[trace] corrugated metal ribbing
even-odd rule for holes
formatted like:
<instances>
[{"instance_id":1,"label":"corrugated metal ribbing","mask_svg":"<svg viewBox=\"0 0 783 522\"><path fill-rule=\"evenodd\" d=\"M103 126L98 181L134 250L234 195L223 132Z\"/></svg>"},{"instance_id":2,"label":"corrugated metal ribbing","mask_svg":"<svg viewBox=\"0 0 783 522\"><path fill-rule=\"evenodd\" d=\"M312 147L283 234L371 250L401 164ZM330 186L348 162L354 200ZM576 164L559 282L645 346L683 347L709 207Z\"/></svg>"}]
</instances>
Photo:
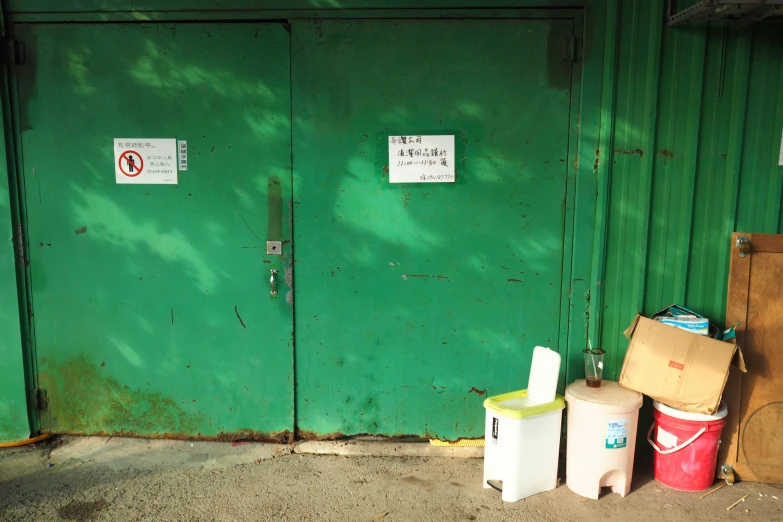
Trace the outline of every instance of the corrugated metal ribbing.
<instances>
[{"instance_id":1,"label":"corrugated metal ribbing","mask_svg":"<svg viewBox=\"0 0 783 522\"><path fill-rule=\"evenodd\" d=\"M615 370L621 363L622 352L615 348L622 345L622 332L642 304L644 292L647 245L654 160L654 127L657 113L660 59L660 42L663 20L662 2L638 2L621 2L619 26L620 30L615 99L614 150L609 152L612 162L605 275L603 283L605 292L602 346L608 351L607 360L609 376L613 379ZM650 23L656 19L661 23Z\"/></svg>"},{"instance_id":2,"label":"corrugated metal ribbing","mask_svg":"<svg viewBox=\"0 0 783 522\"><path fill-rule=\"evenodd\" d=\"M730 233L735 230L772 233L781 230L781 194L783 174L777 163L783 124L783 62L781 25L759 24L741 30L722 23L673 29L664 28L664 2L633 0L620 2L619 42L614 123L614 146L610 188L601 345L608 351L609 378L618 377L627 344L622 333L637 311L650 314L674 302L700 310L722 325L725 309Z\"/></svg>"},{"instance_id":3,"label":"corrugated metal ribbing","mask_svg":"<svg viewBox=\"0 0 783 522\"><path fill-rule=\"evenodd\" d=\"M731 167L733 159L740 154L741 144L738 140L731 142L731 131L742 128L743 99L746 91L748 54L740 52L737 40L739 33L732 33L722 23L705 28L704 33L707 44L707 51L704 62L705 72L701 98L700 137L697 149L696 186L691 232L691 252L686 284L685 304L711 317L715 322L722 322L725 296L729 238L734 226L735 204L737 189L737 176Z\"/></svg>"},{"instance_id":4,"label":"corrugated metal ribbing","mask_svg":"<svg viewBox=\"0 0 783 522\"><path fill-rule=\"evenodd\" d=\"M783 173L778 165L778 154L783 126L783 26L779 24L768 24L754 29L752 60L750 68L749 93L746 120L747 131L744 137L741 178L737 219L737 230L760 233L775 233L780 231L781 182Z\"/></svg>"},{"instance_id":5,"label":"corrugated metal ribbing","mask_svg":"<svg viewBox=\"0 0 783 522\"><path fill-rule=\"evenodd\" d=\"M649 152L655 163L649 241L648 259L661 261L647 265L645 292L643 309L654 308L666 300L684 301L686 287L692 213L696 182L697 146L700 134L699 111L704 73L705 40L690 32L667 31L663 37L660 82L661 86L655 149Z\"/></svg>"}]
</instances>

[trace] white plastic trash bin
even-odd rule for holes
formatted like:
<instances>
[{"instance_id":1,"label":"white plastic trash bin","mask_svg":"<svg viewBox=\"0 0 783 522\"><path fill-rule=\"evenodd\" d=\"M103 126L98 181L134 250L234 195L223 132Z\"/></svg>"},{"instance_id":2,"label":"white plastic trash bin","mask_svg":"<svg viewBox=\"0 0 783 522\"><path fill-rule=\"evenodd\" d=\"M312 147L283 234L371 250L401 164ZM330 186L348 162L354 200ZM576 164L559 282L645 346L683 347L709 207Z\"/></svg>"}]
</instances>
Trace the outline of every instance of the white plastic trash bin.
<instances>
[{"instance_id":1,"label":"white plastic trash bin","mask_svg":"<svg viewBox=\"0 0 783 522\"><path fill-rule=\"evenodd\" d=\"M483 403L486 410L484 471L483 484L485 488L493 487L502 491L502 501L514 502L534 494L554 489L557 483L557 472L561 429L562 411L565 406L563 397L555 395L560 366L560 354L545 347L534 347L528 389L487 398ZM502 486L494 485L489 481L502 482Z\"/></svg>"},{"instance_id":2,"label":"white plastic trash bin","mask_svg":"<svg viewBox=\"0 0 783 522\"><path fill-rule=\"evenodd\" d=\"M565 406L563 396L558 396L549 403L531 406L527 389L487 398L484 403L486 410L484 470L484 488L494 487L502 491L502 501L514 502L538 493L551 490L556 487L561 428L562 411ZM492 485L489 481L502 481L502 486Z\"/></svg>"},{"instance_id":3,"label":"white plastic trash bin","mask_svg":"<svg viewBox=\"0 0 783 522\"><path fill-rule=\"evenodd\" d=\"M642 394L620 387L616 382L604 380L600 388L588 388L585 380L577 380L566 388L565 397L568 404L567 417L567 447L566 484L573 492L590 499L598 499L602 487L610 487L623 497L630 493L639 410L642 404Z\"/></svg>"}]
</instances>

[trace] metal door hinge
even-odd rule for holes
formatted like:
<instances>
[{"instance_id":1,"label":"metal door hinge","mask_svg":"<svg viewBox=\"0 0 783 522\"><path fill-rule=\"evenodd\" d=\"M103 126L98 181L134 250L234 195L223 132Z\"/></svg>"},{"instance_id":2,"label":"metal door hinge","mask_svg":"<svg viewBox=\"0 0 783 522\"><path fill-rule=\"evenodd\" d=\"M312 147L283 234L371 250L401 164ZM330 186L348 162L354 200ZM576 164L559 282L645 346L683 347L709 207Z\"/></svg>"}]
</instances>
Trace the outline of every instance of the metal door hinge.
<instances>
[{"instance_id":1,"label":"metal door hinge","mask_svg":"<svg viewBox=\"0 0 783 522\"><path fill-rule=\"evenodd\" d=\"M7 52L7 59L9 63L22 64L26 62L26 52L24 42L5 37L5 40Z\"/></svg>"},{"instance_id":2,"label":"metal door hinge","mask_svg":"<svg viewBox=\"0 0 783 522\"><path fill-rule=\"evenodd\" d=\"M567 61L572 64L577 63L577 47L578 45L576 36L572 35L568 35L564 40L563 45L563 58Z\"/></svg>"},{"instance_id":3,"label":"metal door hinge","mask_svg":"<svg viewBox=\"0 0 783 522\"><path fill-rule=\"evenodd\" d=\"M46 410L48 407L48 395L45 389L36 389L34 393L35 405L36 410Z\"/></svg>"},{"instance_id":4,"label":"metal door hinge","mask_svg":"<svg viewBox=\"0 0 783 522\"><path fill-rule=\"evenodd\" d=\"M723 478L727 484L732 485L735 483L735 478L734 471L732 466L728 464L725 464L720 466L720 478Z\"/></svg>"},{"instance_id":5,"label":"metal door hinge","mask_svg":"<svg viewBox=\"0 0 783 522\"><path fill-rule=\"evenodd\" d=\"M25 242L24 231L22 224L17 224L16 233L16 250L17 264L19 267L23 267L27 266L29 261L27 259Z\"/></svg>"},{"instance_id":6,"label":"metal door hinge","mask_svg":"<svg viewBox=\"0 0 783 522\"><path fill-rule=\"evenodd\" d=\"M744 236L737 237L735 246L739 251L739 257L744 258L751 250L751 246L749 238Z\"/></svg>"}]
</instances>

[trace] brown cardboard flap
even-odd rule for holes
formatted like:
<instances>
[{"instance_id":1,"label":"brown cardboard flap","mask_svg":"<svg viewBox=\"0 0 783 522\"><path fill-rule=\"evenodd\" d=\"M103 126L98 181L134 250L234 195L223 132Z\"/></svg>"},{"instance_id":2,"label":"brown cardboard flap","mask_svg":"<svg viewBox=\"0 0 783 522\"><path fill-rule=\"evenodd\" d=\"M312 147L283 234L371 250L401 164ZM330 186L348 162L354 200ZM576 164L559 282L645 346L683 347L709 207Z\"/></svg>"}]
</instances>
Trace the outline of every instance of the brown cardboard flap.
<instances>
[{"instance_id":1,"label":"brown cardboard flap","mask_svg":"<svg viewBox=\"0 0 783 522\"><path fill-rule=\"evenodd\" d=\"M717 409L728 377L730 365L735 364L741 372L744 367L744 360L739 345L703 336L638 315L626 331L631 336L619 381L620 386L637 391L673 408L696 413L713 414Z\"/></svg>"},{"instance_id":2,"label":"brown cardboard flap","mask_svg":"<svg viewBox=\"0 0 783 522\"><path fill-rule=\"evenodd\" d=\"M624 331L624 335L626 338L630 340L635 329L641 316L642 315L637 313L634 319L627 329Z\"/></svg>"},{"instance_id":3,"label":"brown cardboard flap","mask_svg":"<svg viewBox=\"0 0 783 522\"><path fill-rule=\"evenodd\" d=\"M743 355L740 346L736 344L736 350L734 359L732 361L732 365L738 368L742 373L747 373ZM637 313L631 324L625 329L623 333L626 338L630 340L638 324L640 317L645 317L638 313Z\"/></svg>"},{"instance_id":4,"label":"brown cardboard flap","mask_svg":"<svg viewBox=\"0 0 783 522\"><path fill-rule=\"evenodd\" d=\"M737 345L735 356L733 360L732 359L732 364L739 369L742 373L747 373L747 370L745 364L743 355L741 349L739 345Z\"/></svg>"}]
</instances>

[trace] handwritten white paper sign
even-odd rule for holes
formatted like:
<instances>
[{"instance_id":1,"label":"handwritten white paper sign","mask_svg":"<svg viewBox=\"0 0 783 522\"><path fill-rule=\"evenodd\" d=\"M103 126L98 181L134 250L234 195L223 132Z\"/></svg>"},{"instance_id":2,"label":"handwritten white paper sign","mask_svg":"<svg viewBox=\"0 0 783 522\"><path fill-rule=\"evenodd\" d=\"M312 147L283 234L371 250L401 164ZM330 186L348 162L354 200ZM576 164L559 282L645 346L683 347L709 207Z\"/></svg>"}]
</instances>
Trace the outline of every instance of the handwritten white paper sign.
<instances>
[{"instance_id":1,"label":"handwritten white paper sign","mask_svg":"<svg viewBox=\"0 0 783 522\"><path fill-rule=\"evenodd\" d=\"M423 136L419 135L404 135L400 136L389 136L389 183L453 183L455 179L455 147L454 135Z\"/></svg>"}]
</instances>

